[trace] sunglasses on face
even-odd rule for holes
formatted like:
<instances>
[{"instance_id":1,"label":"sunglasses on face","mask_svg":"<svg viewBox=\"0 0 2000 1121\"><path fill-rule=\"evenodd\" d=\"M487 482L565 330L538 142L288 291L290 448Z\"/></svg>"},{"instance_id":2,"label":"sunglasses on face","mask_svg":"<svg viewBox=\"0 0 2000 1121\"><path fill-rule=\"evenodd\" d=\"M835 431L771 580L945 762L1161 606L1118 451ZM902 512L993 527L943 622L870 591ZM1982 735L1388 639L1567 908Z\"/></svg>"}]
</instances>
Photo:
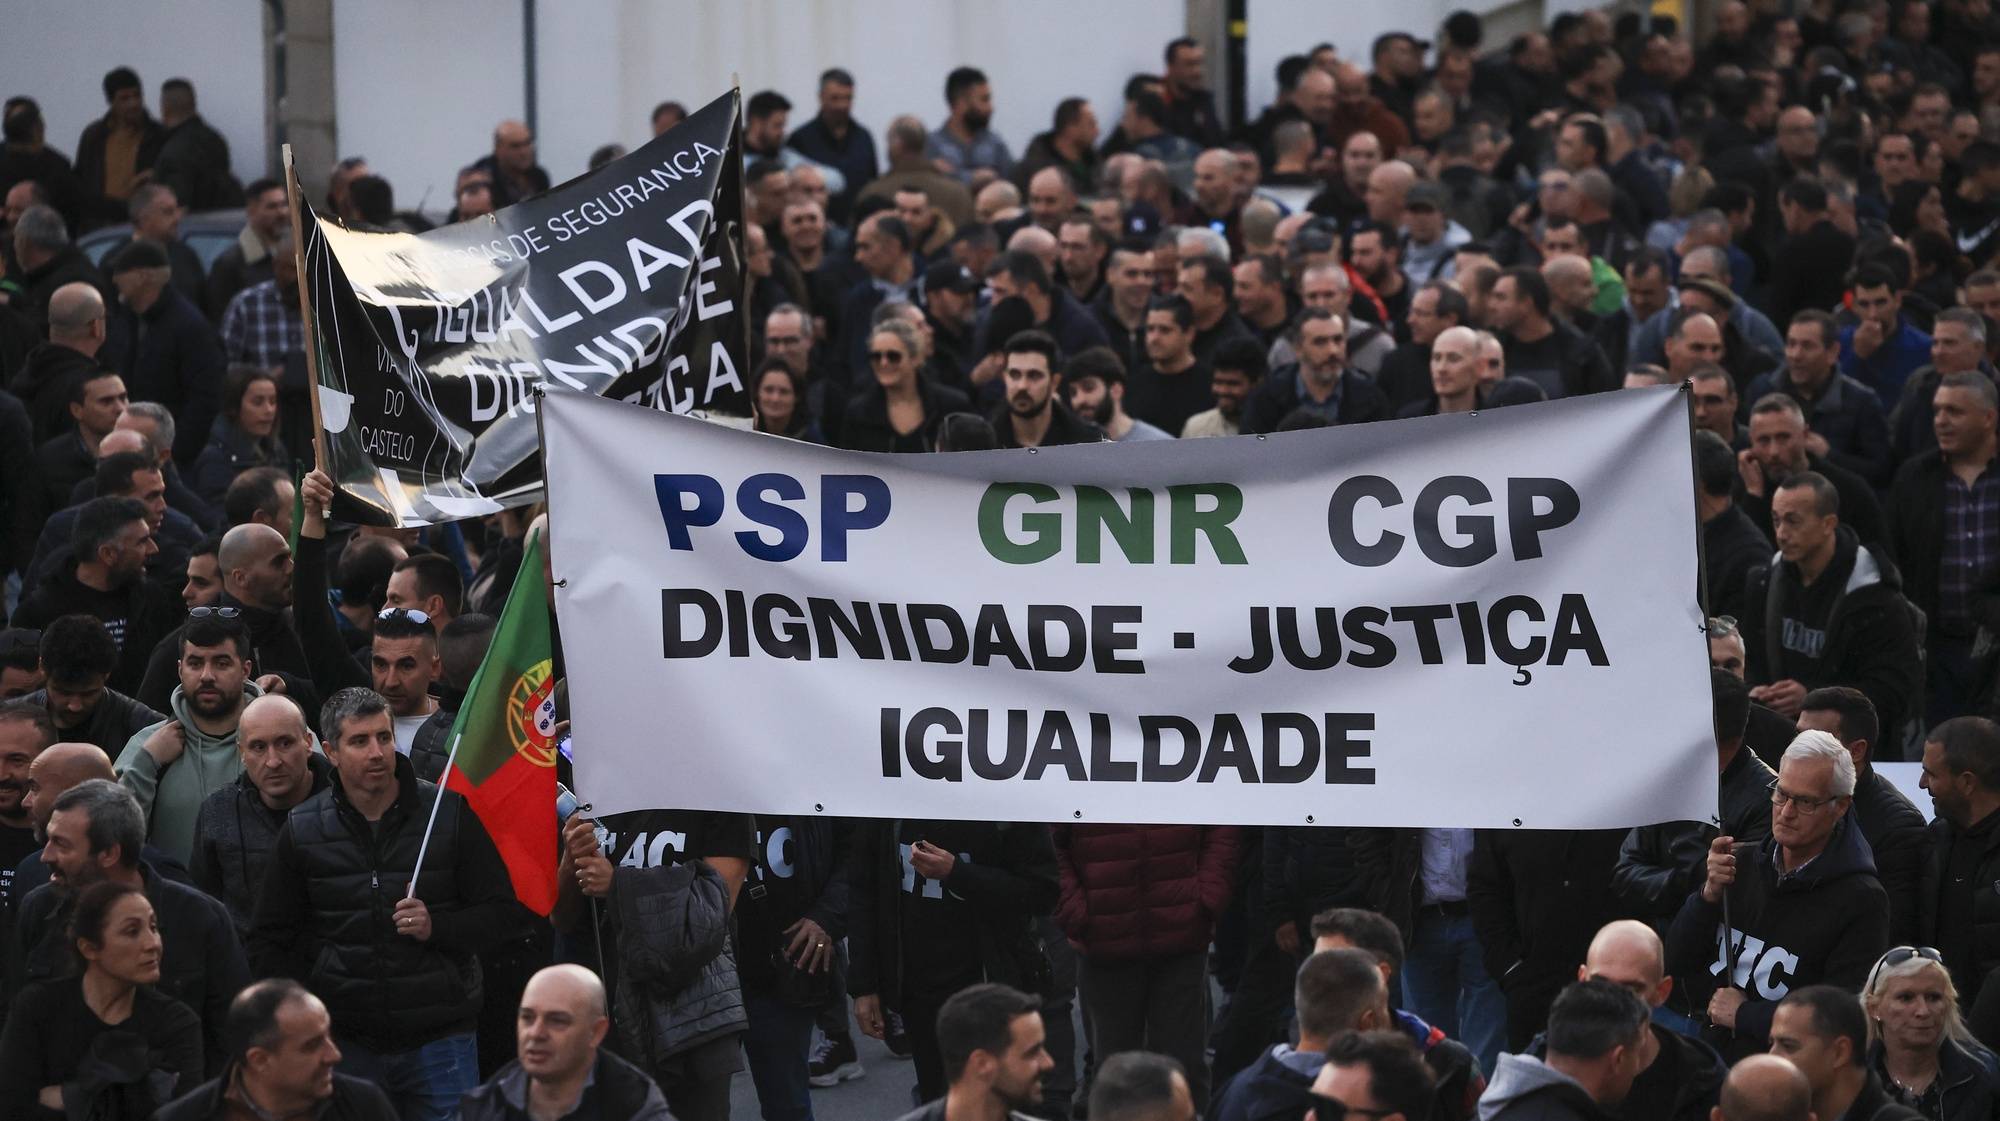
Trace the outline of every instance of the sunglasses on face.
<instances>
[{"instance_id":1,"label":"sunglasses on face","mask_svg":"<svg viewBox=\"0 0 2000 1121\"><path fill-rule=\"evenodd\" d=\"M393 608L388 608L378 612L377 620L388 620L396 618L405 618L419 625L428 625L431 621L427 613L417 609Z\"/></svg>"},{"instance_id":2,"label":"sunglasses on face","mask_svg":"<svg viewBox=\"0 0 2000 1121\"><path fill-rule=\"evenodd\" d=\"M205 619L213 617L228 620L240 618L241 612L238 608L226 606L203 606L191 609L188 614L189 619Z\"/></svg>"}]
</instances>

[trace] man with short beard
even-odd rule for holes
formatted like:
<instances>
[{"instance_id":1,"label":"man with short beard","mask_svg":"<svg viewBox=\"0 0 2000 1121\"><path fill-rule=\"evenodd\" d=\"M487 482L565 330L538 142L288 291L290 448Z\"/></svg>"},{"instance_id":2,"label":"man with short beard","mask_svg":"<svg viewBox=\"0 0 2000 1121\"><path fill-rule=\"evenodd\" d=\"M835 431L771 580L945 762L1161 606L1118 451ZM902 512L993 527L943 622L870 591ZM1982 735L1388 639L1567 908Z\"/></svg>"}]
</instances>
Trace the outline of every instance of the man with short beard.
<instances>
[{"instance_id":1,"label":"man with short beard","mask_svg":"<svg viewBox=\"0 0 2000 1121\"><path fill-rule=\"evenodd\" d=\"M990 416L1001 448L1037 447L1096 442L1104 438L1101 429L1082 419L1058 399L1057 389L1062 379L1059 363L1059 350L1053 338L1041 331L1027 330L1010 337L1002 349L1006 405Z\"/></svg>"},{"instance_id":2,"label":"man with short beard","mask_svg":"<svg viewBox=\"0 0 2000 1121\"><path fill-rule=\"evenodd\" d=\"M289 811L327 785L330 767L306 725L304 714L288 696L266 694L246 704L241 715L236 743L242 770L236 781L210 794L199 809L189 870L197 887L226 905L240 937L246 937L269 855Z\"/></svg>"},{"instance_id":3,"label":"man with short beard","mask_svg":"<svg viewBox=\"0 0 2000 1121\"><path fill-rule=\"evenodd\" d=\"M1280 421L1296 409L1304 408L1335 424L1357 423L1387 418L1390 414L1386 397L1367 379L1347 376L1347 319L1333 312L1309 306L1295 321L1292 340L1298 362L1274 369L1244 405L1243 431L1258 433L1275 431Z\"/></svg>"},{"instance_id":4,"label":"man with short beard","mask_svg":"<svg viewBox=\"0 0 2000 1121\"><path fill-rule=\"evenodd\" d=\"M1065 372L1069 403L1074 412L1100 426L1111 441L1131 441L1168 440L1173 438L1169 433L1144 421L1134 419L1124 412L1125 372L1115 353L1107 347L1093 347L1071 358Z\"/></svg>"},{"instance_id":5,"label":"man with short beard","mask_svg":"<svg viewBox=\"0 0 2000 1121\"><path fill-rule=\"evenodd\" d=\"M191 857L200 805L210 794L236 780L243 770L237 747L240 717L247 702L263 694L253 680L248 631L238 619L214 614L192 619L180 635L179 683L170 697L170 718L134 734L115 762L122 783L133 792L148 817L148 838L183 864Z\"/></svg>"},{"instance_id":6,"label":"man with short beard","mask_svg":"<svg viewBox=\"0 0 2000 1121\"><path fill-rule=\"evenodd\" d=\"M1236 339L1224 343L1217 349L1211 380L1211 390L1216 402L1216 407L1190 417L1180 433L1182 439L1238 435L1240 428L1244 404L1261 382L1268 368L1264 348L1252 339Z\"/></svg>"},{"instance_id":7,"label":"man with short beard","mask_svg":"<svg viewBox=\"0 0 2000 1121\"><path fill-rule=\"evenodd\" d=\"M1767 537L1772 535L1772 495L1790 476L1811 470L1830 481L1839 495L1840 524L1854 532L1864 544L1887 545L1887 521L1872 488L1860 477L1809 451L1805 437L1807 429L1802 409L1792 398L1774 392L1752 403L1749 425L1749 446L1738 453L1739 484L1737 501Z\"/></svg>"},{"instance_id":8,"label":"man with short beard","mask_svg":"<svg viewBox=\"0 0 2000 1121\"><path fill-rule=\"evenodd\" d=\"M56 730L41 706L23 699L0 703L0 914L6 913L13 905L12 887L15 868L21 860L40 846L32 820L25 805L28 776L34 760L56 740Z\"/></svg>"}]
</instances>

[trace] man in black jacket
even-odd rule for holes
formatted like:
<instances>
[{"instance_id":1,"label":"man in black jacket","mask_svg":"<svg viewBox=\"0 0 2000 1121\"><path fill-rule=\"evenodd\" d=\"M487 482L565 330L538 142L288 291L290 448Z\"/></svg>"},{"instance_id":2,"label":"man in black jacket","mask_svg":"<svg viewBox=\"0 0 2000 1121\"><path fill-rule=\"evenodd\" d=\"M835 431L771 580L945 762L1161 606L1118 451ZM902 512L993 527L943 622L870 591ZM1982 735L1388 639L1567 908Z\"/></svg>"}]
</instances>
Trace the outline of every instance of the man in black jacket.
<instances>
[{"instance_id":1,"label":"man in black jacket","mask_svg":"<svg viewBox=\"0 0 2000 1121\"><path fill-rule=\"evenodd\" d=\"M177 420L177 438L172 457L184 467L191 467L209 439L211 428L220 411L222 388L227 364L218 336L193 301L172 284L171 264L164 248L142 238L127 245L109 262L108 269L124 308L113 316L111 342L99 359L122 374L131 397L167 405Z\"/></svg>"},{"instance_id":2,"label":"man in black jacket","mask_svg":"<svg viewBox=\"0 0 2000 1121\"><path fill-rule=\"evenodd\" d=\"M1005 402L989 416L1001 448L1026 448L1100 442L1103 438L1102 429L1078 416L1062 400L1058 390L1061 380L1061 354L1054 339L1042 331L1029 329L1012 335L1003 347Z\"/></svg>"},{"instance_id":3,"label":"man in black jacket","mask_svg":"<svg viewBox=\"0 0 2000 1121\"><path fill-rule=\"evenodd\" d=\"M1882 729L1873 704L1858 689L1830 686L1807 694L1797 723L1801 733L1818 732L1833 736L1852 756L1857 774L1852 815L1873 854L1878 877L1890 902L1890 934L1895 945L1916 944L1919 934L1919 900L1924 872L1930 861L1932 844L1925 815L1900 791L1872 768L1872 755Z\"/></svg>"},{"instance_id":4,"label":"man in black jacket","mask_svg":"<svg viewBox=\"0 0 2000 1121\"><path fill-rule=\"evenodd\" d=\"M1991 535L2000 531L2000 473L1993 470L2000 448L1995 425L2000 422L2000 392L1984 373L1968 371L1943 375L1933 398L1930 420L1938 445L1903 464L1891 492L1890 537L1901 563L1908 599L1925 614L1927 669L1925 718L1935 724L1972 711L1991 691L1995 659L1980 650L2000 631L2000 557L1991 556Z\"/></svg>"},{"instance_id":5,"label":"man in black jacket","mask_svg":"<svg viewBox=\"0 0 2000 1121\"><path fill-rule=\"evenodd\" d=\"M1830 481L1838 494L1841 521L1866 544L1889 544L1888 525L1873 488L1863 478L1808 450L1806 439L1807 428L1804 415L1797 402L1781 394L1771 394L1752 403L1748 426L1749 446L1738 453L1740 488L1736 500L1763 532L1775 539L1771 501L1777 488L1794 475L1810 471Z\"/></svg>"},{"instance_id":6,"label":"man in black jacket","mask_svg":"<svg viewBox=\"0 0 2000 1121\"><path fill-rule=\"evenodd\" d=\"M1244 402L1242 423L1244 433L1274 433L1289 414L1302 409L1315 414L1332 424L1358 423L1390 418L1388 400L1370 380L1349 370L1347 362L1347 333L1351 318L1324 309L1307 308L1295 319L1289 337L1299 361L1272 370Z\"/></svg>"},{"instance_id":7,"label":"man in black jacket","mask_svg":"<svg viewBox=\"0 0 2000 1121\"><path fill-rule=\"evenodd\" d=\"M117 664L118 648L101 622L89 615L72 615L59 618L43 629L39 660L47 679L44 688L27 695L26 700L46 708L61 740L94 744L111 757L122 751L126 743L142 729L165 719L161 714L108 687L106 683Z\"/></svg>"},{"instance_id":8,"label":"man in black jacket","mask_svg":"<svg viewBox=\"0 0 2000 1121\"><path fill-rule=\"evenodd\" d=\"M97 779L80 783L54 799L46 827L48 841L42 853L52 879L23 898L17 910L15 979L23 983L70 975L75 967L74 943L68 936L71 912L78 895L92 883L108 880L140 888L154 907L163 946L159 989L194 1010L201 1020L210 1070L220 1069L221 1033L228 1003L251 979L244 954L222 905L197 890L159 875L142 856L146 823L135 797L115 782Z\"/></svg>"},{"instance_id":9,"label":"man in black jacket","mask_svg":"<svg viewBox=\"0 0 2000 1121\"><path fill-rule=\"evenodd\" d=\"M43 628L59 617L75 614L93 615L102 622L119 647L119 658L107 683L122 691L135 692L150 650L170 628L178 598L171 589L158 588L144 577L145 561L156 551L144 506L135 499L108 497L91 500L79 513L72 538L74 558L50 573L37 588L25 595L12 620L13 626Z\"/></svg>"},{"instance_id":10,"label":"man in black jacket","mask_svg":"<svg viewBox=\"0 0 2000 1121\"><path fill-rule=\"evenodd\" d=\"M1965 716L1944 722L1929 733L1923 748L1921 787L1930 794L1937 816L1931 824L1932 856L1926 867L1919 904L1922 942L1942 951L1963 1008L1969 1010L1972 1029L1983 1042L2000 1039L2000 1016L1995 1015L2000 986L1988 982L2000 965L2000 726L1983 717Z\"/></svg>"},{"instance_id":11,"label":"man in black jacket","mask_svg":"<svg viewBox=\"0 0 2000 1121\"><path fill-rule=\"evenodd\" d=\"M222 1074L165 1105L154 1116L154 1121L227 1121L247 1115L278 1118L310 1116L320 1121L396 1121L396 1112L383 1092L364 1080L335 1072L342 1055L333 1040L330 1017L323 1002L290 979L267 979L246 987L230 1004L222 1035L229 1049Z\"/></svg>"},{"instance_id":12,"label":"man in black jacket","mask_svg":"<svg viewBox=\"0 0 2000 1121\"><path fill-rule=\"evenodd\" d=\"M1713 826L1688 822L1673 822L1634 828L1622 843L1613 879L1614 888L1626 907L1657 930L1664 931L1691 891L1698 887ZM1758 844L1769 837L1769 786L1777 777L1743 741L1751 704L1747 686L1735 674L1711 668L1712 703L1719 772L1718 806L1722 832ZM1670 1016L1688 1016L1697 1011L1680 1001L1666 1010Z\"/></svg>"},{"instance_id":13,"label":"man in black jacket","mask_svg":"<svg viewBox=\"0 0 2000 1121\"><path fill-rule=\"evenodd\" d=\"M1919 1121L1924 1115L1891 1097L1870 1062L1870 1032L1867 1016L1849 988L1833 984L1820 984L1794 990L1779 1003L1771 1028L1771 1053L1794 1063L1811 1086L1814 1116L1862 1121Z\"/></svg>"},{"instance_id":14,"label":"man in black jacket","mask_svg":"<svg viewBox=\"0 0 2000 1121\"><path fill-rule=\"evenodd\" d=\"M955 993L984 981L1015 985L1037 994L1049 986L1049 967L1033 919L1052 912L1059 893L1058 866L1050 830L1043 824L902 820L861 823L857 828L851 877L849 988L859 1029L876 1039L885 1037L887 1011L899 1011L909 1036L922 1101L942 1095L951 1076L938 1027L939 1011Z\"/></svg>"},{"instance_id":15,"label":"man in black jacket","mask_svg":"<svg viewBox=\"0 0 2000 1121\"><path fill-rule=\"evenodd\" d=\"M1753 380L1743 396L1754 402L1772 392L1783 393L1798 403L1807 415L1809 432L1806 438L1808 450L1829 459L1878 487L1888 484L1895 467L1883 405L1869 386L1839 371L1839 328L1832 314L1812 307L1799 311L1785 330L1785 365Z\"/></svg>"},{"instance_id":16,"label":"man in black jacket","mask_svg":"<svg viewBox=\"0 0 2000 1121\"><path fill-rule=\"evenodd\" d=\"M1772 796L1771 842L1738 848L1733 837L1721 836L1711 842L1703 885L1688 897L1666 934L1668 969L1688 982L1694 1007L1706 1008L1710 1026L1704 1037L1732 1061L1768 1047L1776 1003L1796 988L1825 982L1857 991L1889 941L1888 900L1876 876L1872 857L1851 814L1855 778L1852 757L1829 737L1807 735L1787 749Z\"/></svg>"},{"instance_id":17,"label":"man in black jacket","mask_svg":"<svg viewBox=\"0 0 2000 1121\"><path fill-rule=\"evenodd\" d=\"M222 587L217 609L237 613L248 632L251 659L260 677L274 674L284 680L285 690L303 707L310 707L339 686L359 682L333 679L324 690L314 688L328 671L326 664L309 661L303 642L285 613L293 601L293 557L283 533L263 524L244 524L227 531L218 547L216 564ZM152 649L143 679L135 695L143 703L166 709L177 681L183 627L172 631Z\"/></svg>"},{"instance_id":18,"label":"man in black jacket","mask_svg":"<svg viewBox=\"0 0 2000 1121\"><path fill-rule=\"evenodd\" d=\"M473 956L506 938L522 922L506 870L485 829L460 796L416 779L407 760L397 754L388 703L370 690L346 689L329 699L321 716L327 753L335 768L330 785L291 810L275 841L253 917L249 941L259 973L305 980L325 1000L334 1019L345 1068L384 1087L406 1118L445 1118L478 1079L474 1027L482 996L481 973ZM415 864L435 799L440 801L423 868Z\"/></svg>"},{"instance_id":19,"label":"man in black jacket","mask_svg":"<svg viewBox=\"0 0 2000 1121\"><path fill-rule=\"evenodd\" d=\"M457 1115L460 1121L518 1121L525 1118L593 1119L597 1121L673 1121L663 1094L642 1070L602 1047L610 1028L606 991L600 978L580 965L560 964L543 968L525 983L516 1019L517 1056L483 1084L466 1095Z\"/></svg>"},{"instance_id":20,"label":"man in black jacket","mask_svg":"<svg viewBox=\"0 0 2000 1121\"><path fill-rule=\"evenodd\" d=\"M235 782L212 793L200 806L189 870L197 887L226 905L240 935L247 936L271 851L291 809L328 786L331 767L315 749L316 743L297 704L282 694L266 694L246 704L238 720L236 747L244 770Z\"/></svg>"},{"instance_id":21,"label":"man in black jacket","mask_svg":"<svg viewBox=\"0 0 2000 1121\"><path fill-rule=\"evenodd\" d=\"M1742 593L1752 570L1767 562L1773 549L1769 538L1733 499L1737 477L1737 455L1721 437L1705 429L1695 431L1694 453L1697 478L1696 504L1701 530L1702 555L1708 615L1740 615Z\"/></svg>"},{"instance_id":22,"label":"man in black jacket","mask_svg":"<svg viewBox=\"0 0 2000 1121\"><path fill-rule=\"evenodd\" d=\"M1795 719L1807 691L1842 684L1860 689L1874 704L1886 735L1893 737L1916 704L1920 687L1920 656L1909 605L1901 596L1899 575L1879 546L1861 544L1841 520L1841 497L1826 477L1808 471L1789 478L1778 489L1772 504L1779 554L1771 566L1754 574L1746 590L1743 623L1752 699Z\"/></svg>"},{"instance_id":23,"label":"man in black jacket","mask_svg":"<svg viewBox=\"0 0 2000 1121\"><path fill-rule=\"evenodd\" d=\"M1657 1018L1675 983L1666 971L1664 946L1653 929L1637 921L1623 920L1606 925L1593 939L1578 973L1578 980L1604 979L1632 991L1653 1011L1654 1021L1648 1025L1649 1038L1640 1042L1640 1070L1626 1099L1612 1112L1618 1121L1709 1121L1728 1068L1716 1052L1698 1039L1660 1024Z\"/></svg>"},{"instance_id":24,"label":"man in black jacket","mask_svg":"<svg viewBox=\"0 0 2000 1121\"><path fill-rule=\"evenodd\" d=\"M1787 236L1781 246L1769 296L1769 313L1776 323L1789 323L1794 314L1807 308L1830 309L1839 303L1856 248L1855 239L1835 226L1828 216L1828 195L1825 186L1811 177L1797 177L1779 191L1779 210Z\"/></svg>"},{"instance_id":25,"label":"man in black jacket","mask_svg":"<svg viewBox=\"0 0 2000 1121\"><path fill-rule=\"evenodd\" d=\"M1598 346L1586 336L1552 314L1552 293L1538 268L1519 266L1505 270L1494 284L1487 301L1487 318L1503 344L1507 375L1534 381L1551 399L1615 389L1621 384L1622 371L1612 371Z\"/></svg>"}]
</instances>

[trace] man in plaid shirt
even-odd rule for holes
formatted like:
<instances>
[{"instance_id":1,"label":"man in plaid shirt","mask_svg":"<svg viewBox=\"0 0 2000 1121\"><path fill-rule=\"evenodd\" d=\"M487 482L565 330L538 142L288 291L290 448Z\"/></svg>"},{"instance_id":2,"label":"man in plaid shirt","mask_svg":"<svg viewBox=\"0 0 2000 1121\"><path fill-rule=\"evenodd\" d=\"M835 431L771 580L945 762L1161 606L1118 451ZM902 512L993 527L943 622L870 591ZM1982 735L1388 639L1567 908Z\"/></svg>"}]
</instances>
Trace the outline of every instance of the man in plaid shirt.
<instances>
[{"instance_id":1,"label":"man in plaid shirt","mask_svg":"<svg viewBox=\"0 0 2000 1121\"><path fill-rule=\"evenodd\" d=\"M226 358L230 364L245 363L269 369L283 366L289 354L304 350L304 322L298 300L298 278L291 233L283 232L272 252L274 278L244 289L231 300L222 320L221 333Z\"/></svg>"}]
</instances>

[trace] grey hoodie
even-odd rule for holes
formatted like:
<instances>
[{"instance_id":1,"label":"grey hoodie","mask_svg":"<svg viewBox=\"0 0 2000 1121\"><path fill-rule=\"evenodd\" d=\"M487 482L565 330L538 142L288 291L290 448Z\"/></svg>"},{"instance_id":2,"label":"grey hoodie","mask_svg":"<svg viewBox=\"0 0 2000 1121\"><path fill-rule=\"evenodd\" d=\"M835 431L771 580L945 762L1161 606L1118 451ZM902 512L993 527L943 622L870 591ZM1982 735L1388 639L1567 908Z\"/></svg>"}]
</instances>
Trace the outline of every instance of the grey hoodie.
<instances>
[{"instance_id":1,"label":"grey hoodie","mask_svg":"<svg viewBox=\"0 0 2000 1121\"><path fill-rule=\"evenodd\" d=\"M235 727L221 738L204 734L194 722L181 688L177 686L170 697L171 720L149 725L131 737L113 765L122 784L134 794L147 816L149 842L185 865L191 859L200 807L209 794L234 782L242 772ZM145 742L168 722L179 722L186 746L182 755L162 769L144 749ZM243 688L247 701L263 694L255 684L246 682Z\"/></svg>"},{"instance_id":2,"label":"grey hoodie","mask_svg":"<svg viewBox=\"0 0 2000 1121\"><path fill-rule=\"evenodd\" d=\"M1478 1121L1604 1121L1609 1115L1597 1105L1580 1083L1531 1056L1504 1053L1499 1056L1494 1073L1478 1103Z\"/></svg>"}]
</instances>

